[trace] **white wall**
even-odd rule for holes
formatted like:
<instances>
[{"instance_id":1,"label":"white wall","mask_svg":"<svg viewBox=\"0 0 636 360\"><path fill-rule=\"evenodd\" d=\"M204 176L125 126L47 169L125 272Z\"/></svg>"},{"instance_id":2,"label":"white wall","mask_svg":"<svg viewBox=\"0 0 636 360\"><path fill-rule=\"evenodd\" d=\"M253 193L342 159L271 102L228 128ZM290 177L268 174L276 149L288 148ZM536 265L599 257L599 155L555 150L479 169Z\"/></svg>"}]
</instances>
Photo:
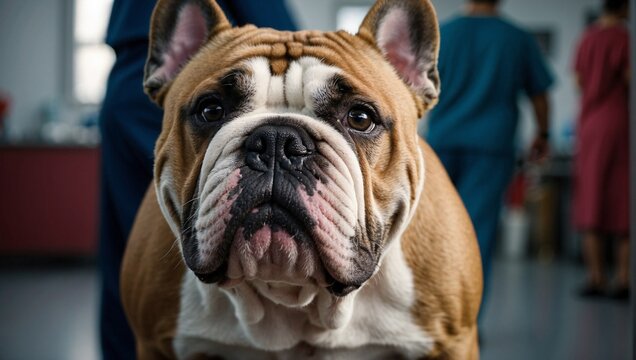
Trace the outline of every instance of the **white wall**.
<instances>
[{"instance_id":1,"label":"white wall","mask_svg":"<svg viewBox=\"0 0 636 360\"><path fill-rule=\"evenodd\" d=\"M564 151L563 147L567 147L562 136L567 126L571 127L576 118L578 111L578 94L572 74L572 60L578 40L585 27L585 15L588 10L599 8L600 0L531 0L503 0L503 12L519 23L531 29L542 28L552 29L554 34L553 53L549 60L556 78L556 82L551 95L552 111L552 131L554 140L553 145L556 151ZM523 125L525 141L527 143L534 127L528 126L530 112L526 106Z\"/></svg>"},{"instance_id":2,"label":"white wall","mask_svg":"<svg viewBox=\"0 0 636 360\"><path fill-rule=\"evenodd\" d=\"M0 0L0 91L8 92L12 98L12 107L7 129L13 136L21 136L36 130L39 124L42 105L62 95L63 91L64 53L64 27L65 21L64 0Z\"/></svg>"},{"instance_id":3,"label":"white wall","mask_svg":"<svg viewBox=\"0 0 636 360\"><path fill-rule=\"evenodd\" d=\"M64 6L66 0L0 0L0 77L0 90L9 91L13 98L13 108L8 126L11 134L19 136L30 133L38 127L41 121L40 113L43 105L56 99L64 99L65 59L65 36L66 16ZM558 79L552 97L554 126L553 132L558 133L565 124L572 121L576 113L577 99L570 72L571 57L577 38L582 31L585 11L596 6L601 0L503 0L503 12L521 24L530 28L549 28L554 30L554 54L549 60ZM301 27L325 30L335 29L335 15L339 5L372 4L371 0L287 0ZM464 5L464 0L433 0L439 16L442 20L457 12ZM525 125L526 138L531 133L530 125ZM528 118L526 110L526 123Z\"/></svg>"}]
</instances>

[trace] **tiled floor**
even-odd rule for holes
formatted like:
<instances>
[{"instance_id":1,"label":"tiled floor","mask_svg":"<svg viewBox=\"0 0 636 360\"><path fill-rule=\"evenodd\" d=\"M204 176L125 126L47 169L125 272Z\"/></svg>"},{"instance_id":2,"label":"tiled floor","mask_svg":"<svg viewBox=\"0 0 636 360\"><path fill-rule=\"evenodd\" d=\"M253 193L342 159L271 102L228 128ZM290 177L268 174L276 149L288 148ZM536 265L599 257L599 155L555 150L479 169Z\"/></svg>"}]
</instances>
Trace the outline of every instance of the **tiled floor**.
<instances>
[{"instance_id":1,"label":"tiled floor","mask_svg":"<svg viewBox=\"0 0 636 360\"><path fill-rule=\"evenodd\" d=\"M75 267L39 267L29 270L3 269L0 273L0 360L89 360L98 359L97 344L97 313L98 289L95 268L84 265Z\"/></svg>"},{"instance_id":2,"label":"tiled floor","mask_svg":"<svg viewBox=\"0 0 636 360\"><path fill-rule=\"evenodd\" d=\"M482 355L482 359L547 360L585 360L589 359L614 360L631 359L629 351L631 342L630 310L628 304L605 299L583 300L573 294L583 278L583 268L571 264L524 262L507 261L497 263L493 270L494 279L492 292L485 309Z\"/></svg>"},{"instance_id":3,"label":"tiled floor","mask_svg":"<svg viewBox=\"0 0 636 360\"><path fill-rule=\"evenodd\" d=\"M628 305L605 300L583 301L572 295L581 278L581 267L569 264L546 264L524 261L499 261L493 270L494 278L492 291L485 311L482 356L485 360L511 359L518 360L585 359L616 360L629 359L630 335ZM27 270L0 270L0 360L97 360L96 322L97 288L95 269L85 266L72 268L42 268Z\"/></svg>"}]
</instances>

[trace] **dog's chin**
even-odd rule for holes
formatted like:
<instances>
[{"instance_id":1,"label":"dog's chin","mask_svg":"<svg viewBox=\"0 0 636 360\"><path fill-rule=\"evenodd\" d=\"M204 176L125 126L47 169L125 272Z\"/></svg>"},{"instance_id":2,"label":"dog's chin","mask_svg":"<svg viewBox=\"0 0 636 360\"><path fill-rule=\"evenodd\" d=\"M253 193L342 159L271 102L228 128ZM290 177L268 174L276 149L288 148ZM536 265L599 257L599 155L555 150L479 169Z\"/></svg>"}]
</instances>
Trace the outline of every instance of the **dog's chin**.
<instances>
[{"instance_id":1,"label":"dog's chin","mask_svg":"<svg viewBox=\"0 0 636 360\"><path fill-rule=\"evenodd\" d=\"M243 278L247 280L260 280L270 282L282 282L292 284L304 284L308 282L324 282L323 275L324 271L317 252L307 233L302 229L287 226L284 230L279 224L275 223L269 225L265 225L252 233L243 228L239 229L233 243L230 251L227 274L230 279Z\"/></svg>"},{"instance_id":2,"label":"dog's chin","mask_svg":"<svg viewBox=\"0 0 636 360\"><path fill-rule=\"evenodd\" d=\"M220 287L229 290L246 282L250 284L260 293L274 302L291 306L301 306L306 301L313 298L319 289L324 289L336 296L344 296L357 289L360 285L346 285L335 280L323 266L321 259L308 231L289 218L284 224L275 222L263 225L256 230L249 228L250 218L248 215L246 223L237 228L226 256L222 259L208 259L214 263L219 264L214 271L207 272L199 270L211 267L190 268L200 281L207 284L216 284Z\"/></svg>"},{"instance_id":3,"label":"dog's chin","mask_svg":"<svg viewBox=\"0 0 636 360\"><path fill-rule=\"evenodd\" d=\"M224 250L211 253L199 252L196 270L191 267L199 279L205 283L216 283L224 287L232 287L244 281L256 281L273 282L304 286L308 284L326 286L324 270L317 251L306 226L290 212L275 205L268 204L233 215L241 218L240 224L230 219L227 227L218 230L226 234L224 244L220 247ZM215 269L211 272L197 271L199 269ZM204 243L207 239L197 239Z\"/></svg>"},{"instance_id":4,"label":"dog's chin","mask_svg":"<svg viewBox=\"0 0 636 360\"><path fill-rule=\"evenodd\" d=\"M262 296L277 304L284 305L290 307L300 307L307 306L315 297L321 288L329 288L324 282L317 279L297 279L286 276L276 276L269 278L257 278L251 279L241 278L231 279L224 275L219 276L222 280L218 281L205 275L196 274L200 281L207 284L216 283L218 287L227 291L237 288L246 283L249 285Z\"/></svg>"}]
</instances>

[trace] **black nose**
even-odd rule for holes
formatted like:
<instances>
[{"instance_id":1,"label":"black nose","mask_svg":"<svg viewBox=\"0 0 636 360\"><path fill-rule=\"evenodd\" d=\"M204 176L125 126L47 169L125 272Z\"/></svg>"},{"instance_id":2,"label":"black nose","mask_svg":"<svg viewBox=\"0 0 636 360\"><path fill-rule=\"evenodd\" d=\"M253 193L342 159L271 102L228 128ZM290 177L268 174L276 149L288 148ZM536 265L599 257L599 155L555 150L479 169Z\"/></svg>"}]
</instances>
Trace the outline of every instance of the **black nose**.
<instances>
[{"instance_id":1,"label":"black nose","mask_svg":"<svg viewBox=\"0 0 636 360\"><path fill-rule=\"evenodd\" d=\"M254 170L263 171L273 170L276 165L288 170L295 170L301 168L305 159L315 151L315 146L313 141L304 129L285 125L266 125L257 128L249 135L245 142L246 158L247 165Z\"/></svg>"}]
</instances>

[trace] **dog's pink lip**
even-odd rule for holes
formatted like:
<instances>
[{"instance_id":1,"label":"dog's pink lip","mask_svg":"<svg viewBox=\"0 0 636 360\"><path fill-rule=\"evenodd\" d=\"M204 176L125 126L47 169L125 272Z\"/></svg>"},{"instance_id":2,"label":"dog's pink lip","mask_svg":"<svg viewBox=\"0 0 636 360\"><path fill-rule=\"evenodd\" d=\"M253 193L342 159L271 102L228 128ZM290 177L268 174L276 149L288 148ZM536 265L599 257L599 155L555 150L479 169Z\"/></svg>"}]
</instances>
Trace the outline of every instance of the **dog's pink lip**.
<instances>
[{"instance_id":1,"label":"dog's pink lip","mask_svg":"<svg viewBox=\"0 0 636 360\"><path fill-rule=\"evenodd\" d=\"M274 199L267 199L267 200L257 204L254 206L243 211L239 214L234 214L233 217L240 217L242 221L236 225L236 229L231 232L231 239L234 239L238 230L244 227L249 220L251 216L254 216L262 210L266 210L268 208L275 209L279 212L283 213L297 225L294 230L301 232L308 237L311 238L312 233L311 228L311 224L308 224L306 219L304 219L292 210L287 208ZM281 224L272 223L274 224L267 223L262 225L269 225L280 226Z\"/></svg>"},{"instance_id":2,"label":"dog's pink lip","mask_svg":"<svg viewBox=\"0 0 636 360\"><path fill-rule=\"evenodd\" d=\"M214 264L210 263L198 263L194 266L188 265L191 271L203 282L208 284L217 283L221 286L228 287L236 286L241 281L254 279L236 278L230 278L228 275L228 262L232 245L237 239L237 237L243 237L245 233L244 225L250 221L250 217L255 216L261 210L269 206L276 207L278 212L284 212L292 221L296 225L291 232L294 234L292 241L297 242L303 241L311 244L312 235L311 230L299 221L298 217L294 215L292 211L287 210L274 202L270 201L246 210L234 216L243 217L242 222L237 224L235 229L228 233L226 226L222 230L225 234L222 247L226 245L225 258L216 257ZM259 239L259 230L265 227L274 227L280 230L275 231L282 231L289 234L289 231L283 230L282 226L275 222L272 224L266 223L255 229L246 241L256 244L264 241L268 242L272 239ZM279 279L272 279L276 281Z\"/></svg>"},{"instance_id":3,"label":"dog's pink lip","mask_svg":"<svg viewBox=\"0 0 636 360\"><path fill-rule=\"evenodd\" d=\"M362 285L347 285L337 281L327 272L325 271L325 279L314 278L310 280L318 286L327 289L333 294L339 297L342 297L347 295L353 291L357 290ZM230 278L226 277L222 280L218 282L218 286L225 289L231 289L249 280L260 280L265 282L280 283L284 283L290 286L298 286L300 287L306 284L288 282L282 281L279 279L269 281L266 279L247 279L243 276L238 278Z\"/></svg>"},{"instance_id":4,"label":"dog's pink lip","mask_svg":"<svg viewBox=\"0 0 636 360\"><path fill-rule=\"evenodd\" d=\"M295 282L287 281L279 279L260 279L262 278L247 279L243 276L238 278L226 278L218 283L218 286L225 289L231 289L247 281L258 280L268 283L278 283L285 284L289 286L297 286L299 287L307 285L306 283ZM313 278L308 280L313 284L323 288L328 288L330 285L323 279L317 278Z\"/></svg>"},{"instance_id":5,"label":"dog's pink lip","mask_svg":"<svg viewBox=\"0 0 636 360\"><path fill-rule=\"evenodd\" d=\"M266 281L281 281L280 278L267 279L258 277L250 278L243 276L232 278L228 275L228 267L229 251L228 258L218 260L219 265L216 270L209 272L197 272L192 269L200 280L205 283L210 284L215 283L219 286L226 289L230 289L235 287L246 281L257 280ZM347 284L337 280L329 271L326 267L321 256L317 256L319 267L323 269L322 274L318 277L314 277L312 281L318 286L326 289L333 294L337 296L346 296L351 292L359 288L362 284ZM237 226L232 235L227 242L229 248L234 241L239 231L244 231L243 225L248 221L250 216L257 214L259 210L268 206L279 206L271 200L244 211L240 216L244 217L243 223ZM314 243L312 231L302 224L298 224L298 217L290 211L284 208L280 207L278 208L283 211L295 221L298 225L297 229L298 233L302 233L312 244ZM257 241L256 237L252 237L247 241ZM296 239L295 241L304 241ZM252 235L256 236L256 232Z\"/></svg>"}]
</instances>

